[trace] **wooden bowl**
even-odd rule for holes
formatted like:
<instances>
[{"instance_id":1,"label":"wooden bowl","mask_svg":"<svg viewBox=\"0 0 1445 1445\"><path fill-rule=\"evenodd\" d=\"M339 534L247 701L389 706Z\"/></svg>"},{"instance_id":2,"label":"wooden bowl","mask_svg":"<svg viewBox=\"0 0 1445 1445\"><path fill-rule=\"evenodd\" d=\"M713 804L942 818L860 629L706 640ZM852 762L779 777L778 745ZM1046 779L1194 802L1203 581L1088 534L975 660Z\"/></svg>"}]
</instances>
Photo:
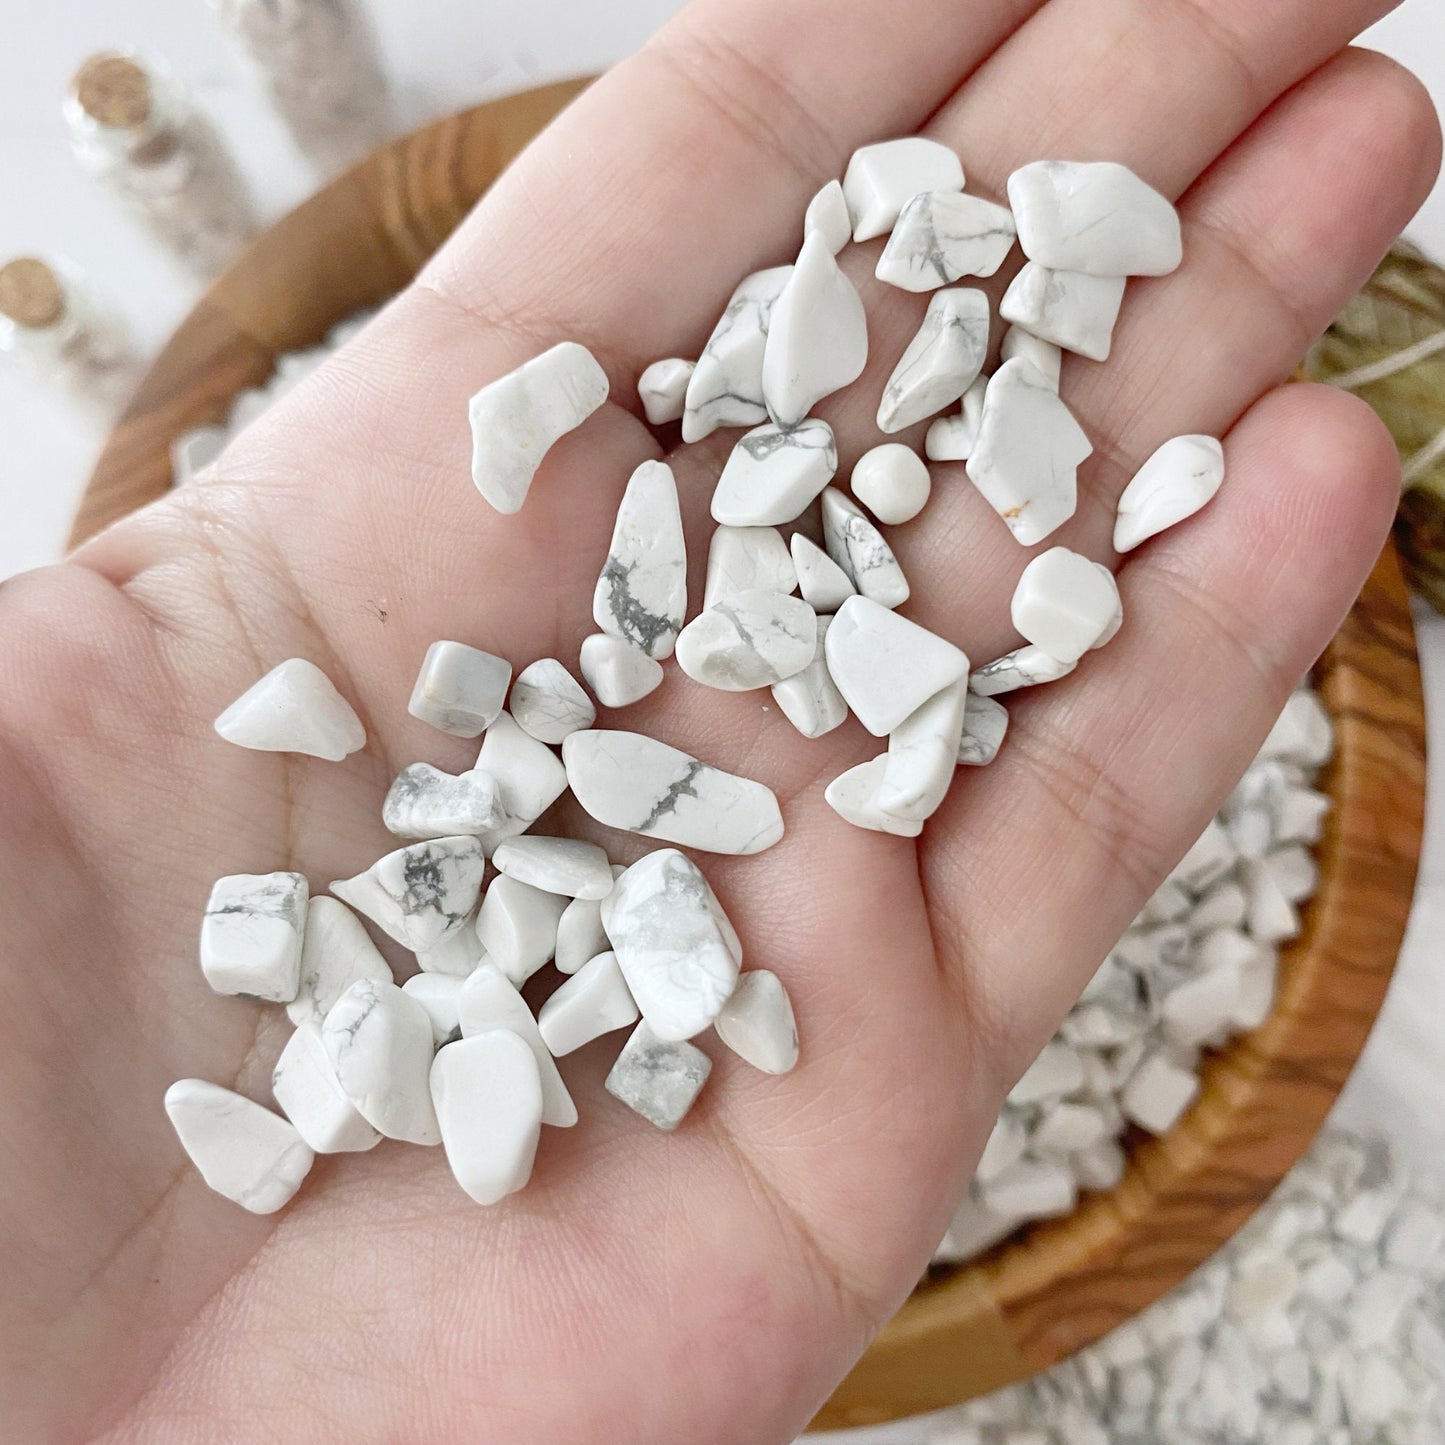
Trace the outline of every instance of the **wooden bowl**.
<instances>
[{"instance_id":1,"label":"wooden bowl","mask_svg":"<svg viewBox=\"0 0 1445 1445\"><path fill-rule=\"evenodd\" d=\"M1409 908L1421 835L1424 788L1423 704L1406 593L1393 552L1386 552L1316 674L1337 727L1338 749L1323 783L1335 801L1320 851L1321 887L1306 911L1304 935L1285 951L1277 1009L1265 1027L1207 1059L1199 1102L1166 1138L1136 1142L1122 1183L1064 1219L1028 1229L974 1264L930 1277L892 1321L818 1417L819 1427L865 1424L949 1405L1028 1376L1061 1360L1150 1304L1222 1246L1308 1146L1363 1045L1389 982ZM75 525L74 542L168 490L170 442L192 426L222 420L236 391L263 382L279 354L316 345L337 320L388 298L404 285L529 138L583 87L570 82L512 97L435 124L376 153L265 233L205 295L152 367L100 458Z\"/></svg>"}]
</instances>

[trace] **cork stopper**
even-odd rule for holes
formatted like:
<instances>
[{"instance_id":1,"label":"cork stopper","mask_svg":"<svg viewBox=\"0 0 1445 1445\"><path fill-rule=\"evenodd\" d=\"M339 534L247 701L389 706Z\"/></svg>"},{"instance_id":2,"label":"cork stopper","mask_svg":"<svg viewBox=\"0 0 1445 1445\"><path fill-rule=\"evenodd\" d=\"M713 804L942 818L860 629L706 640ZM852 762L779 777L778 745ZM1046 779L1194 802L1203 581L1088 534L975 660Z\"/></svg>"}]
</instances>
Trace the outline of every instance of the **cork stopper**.
<instances>
[{"instance_id":1,"label":"cork stopper","mask_svg":"<svg viewBox=\"0 0 1445 1445\"><path fill-rule=\"evenodd\" d=\"M83 111L99 124L116 129L133 130L145 124L151 115L152 97L150 81L141 65L129 56L116 53L100 53L86 60L74 77L72 88L75 99Z\"/></svg>"},{"instance_id":2,"label":"cork stopper","mask_svg":"<svg viewBox=\"0 0 1445 1445\"><path fill-rule=\"evenodd\" d=\"M65 312L65 300L62 286L55 272L44 262L34 257L20 257L0 266L0 314L19 326L31 329L40 329L56 324Z\"/></svg>"}]
</instances>

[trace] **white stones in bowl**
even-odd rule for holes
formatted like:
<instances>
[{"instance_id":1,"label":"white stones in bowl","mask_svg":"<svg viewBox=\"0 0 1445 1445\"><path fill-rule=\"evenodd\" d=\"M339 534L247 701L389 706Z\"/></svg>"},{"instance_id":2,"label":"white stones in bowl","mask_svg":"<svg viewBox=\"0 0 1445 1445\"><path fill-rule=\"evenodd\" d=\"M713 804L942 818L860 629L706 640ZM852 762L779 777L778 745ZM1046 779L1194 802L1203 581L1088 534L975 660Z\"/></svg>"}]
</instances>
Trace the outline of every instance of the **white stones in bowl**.
<instances>
[{"instance_id":1,"label":"white stones in bowl","mask_svg":"<svg viewBox=\"0 0 1445 1445\"><path fill-rule=\"evenodd\" d=\"M501 827L506 817L495 780L487 773L476 769L460 775L451 775L422 762L408 766L396 777L383 802L382 819L388 831L401 838L420 840L467 834L481 837Z\"/></svg>"},{"instance_id":2,"label":"white stones in bowl","mask_svg":"<svg viewBox=\"0 0 1445 1445\"><path fill-rule=\"evenodd\" d=\"M957 192L922 192L912 197L903 208L874 270L878 279L907 291L922 292L949 285L965 277L990 277L996 273L1012 247L1017 233L1010 210L978 197Z\"/></svg>"},{"instance_id":3,"label":"white stones in bowl","mask_svg":"<svg viewBox=\"0 0 1445 1445\"><path fill-rule=\"evenodd\" d=\"M825 421L810 419L788 427L768 423L745 434L735 446L724 467L712 499L711 514L716 523L734 528L773 527L797 519L832 479L837 469L837 452L831 427Z\"/></svg>"},{"instance_id":4,"label":"white stones in bowl","mask_svg":"<svg viewBox=\"0 0 1445 1445\"><path fill-rule=\"evenodd\" d=\"M543 1005L538 1015L538 1025L542 1038L554 1056L563 1057L604 1034L636 1024L639 1011L613 952L609 950L594 956L562 984Z\"/></svg>"},{"instance_id":5,"label":"white stones in bowl","mask_svg":"<svg viewBox=\"0 0 1445 1445\"><path fill-rule=\"evenodd\" d=\"M606 1091L661 1130L672 1131L680 1125L706 1083L712 1067L709 1057L689 1042L660 1040L643 1020L634 1031L605 1080Z\"/></svg>"},{"instance_id":6,"label":"white stones in bowl","mask_svg":"<svg viewBox=\"0 0 1445 1445\"><path fill-rule=\"evenodd\" d=\"M676 485L671 469L664 462L650 461L642 463L631 476L618 510L611 546L594 594L593 617L602 632L632 644L657 661L669 657L686 615L686 553Z\"/></svg>"},{"instance_id":7,"label":"white stones in bowl","mask_svg":"<svg viewBox=\"0 0 1445 1445\"><path fill-rule=\"evenodd\" d=\"M884 443L865 452L855 464L849 481L855 497L883 524L897 525L910 521L922 511L931 494L931 478L927 465L915 450L900 443Z\"/></svg>"},{"instance_id":8,"label":"white stones in bowl","mask_svg":"<svg viewBox=\"0 0 1445 1445\"><path fill-rule=\"evenodd\" d=\"M639 733L591 729L571 735L562 746L567 777L576 800L591 817L607 826L687 847L728 854L754 854L774 845L783 835L783 823L776 797L766 785L719 770L673 747Z\"/></svg>"},{"instance_id":9,"label":"white stones in bowl","mask_svg":"<svg viewBox=\"0 0 1445 1445\"><path fill-rule=\"evenodd\" d=\"M780 979L772 971L757 969L742 973L732 994L715 1021L715 1031L724 1044L747 1063L767 1074L780 1075L790 1072L797 1062L799 1054L798 1034L791 1001Z\"/></svg>"},{"instance_id":10,"label":"white stones in bowl","mask_svg":"<svg viewBox=\"0 0 1445 1445\"><path fill-rule=\"evenodd\" d=\"M1111 573L1085 557L1064 547L1054 547L1031 560L1020 577L1011 602L1011 615L1015 628L1031 643L1062 663L1076 662L1086 651L1097 646L1108 630L1117 627L1116 617L1121 615L1119 591Z\"/></svg>"},{"instance_id":11,"label":"white stones in bowl","mask_svg":"<svg viewBox=\"0 0 1445 1445\"><path fill-rule=\"evenodd\" d=\"M828 669L825 652L827 630L833 618L825 615L815 616L816 647L813 660L801 671L773 685L772 695L779 708L802 736L812 739L823 736L844 722L849 714L846 702L834 683Z\"/></svg>"},{"instance_id":12,"label":"white stones in bowl","mask_svg":"<svg viewBox=\"0 0 1445 1445\"><path fill-rule=\"evenodd\" d=\"M784 594L793 592L798 587L798 575L787 544L776 528L769 526L719 526L714 530L709 549L703 604L705 610L718 602L755 589Z\"/></svg>"},{"instance_id":13,"label":"white stones in bowl","mask_svg":"<svg viewBox=\"0 0 1445 1445\"><path fill-rule=\"evenodd\" d=\"M885 608L897 607L909 598L910 588L892 550L874 524L855 503L837 488L827 487L822 494L822 517L826 553L842 571L857 593Z\"/></svg>"},{"instance_id":14,"label":"white stones in bowl","mask_svg":"<svg viewBox=\"0 0 1445 1445\"><path fill-rule=\"evenodd\" d=\"M662 665L631 643L599 633L586 637L580 647L579 667L601 705L614 709L630 706L650 694L662 683L664 675Z\"/></svg>"},{"instance_id":15,"label":"white stones in bowl","mask_svg":"<svg viewBox=\"0 0 1445 1445\"><path fill-rule=\"evenodd\" d=\"M818 232L832 254L837 255L851 239L853 222L841 182L835 178L826 183L815 195L806 209L803 226L804 237L813 232Z\"/></svg>"},{"instance_id":16,"label":"white stones in bowl","mask_svg":"<svg viewBox=\"0 0 1445 1445\"><path fill-rule=\"evenodd\" d=\"M637 390L647 420L651 425L658 426L680 420L684 414L686 393L697 363L680 358L665 358L651 364L640 374Z\"/></svg>"},{"instance_id":17,"label":"white stones in bowl","mask_svg":"<svg viewBox=\"0 0 1445 1445\"><path fill-rule=\"evenodd\" d=\"M392 982L391 970L357 916L339 900L323 895L311 899L307 907L297 987L292 1001L287 1004L288 1018L299 1027L308 1021L319 1023L336 1001L352 983L367 979L379 982Z\"/></svg>"},{"instance_id":18,"label":"white stones in bowl","mask_svg":"<svg viewBox=\"0 0 1445 1445\"><path fill-rule=\"evenodd\" d=\"M429 647L407 707L411 715L452 736L471 738L481 735L503 710L512 676L511 665L503 659L456 641L437 641Z\"/></svg>"},{"instance_id":19,"label":"white stones in bowl","mask_svg":"<svg viewBox=\"0 0 1445 1445\"><path fill-rule=\"evenodd\" d=\"M1009 177L1007 191L1021 246L1027 258L1051 269L1079 271L1098 276L1163 275L1177 269L1183 256L1179 217L1171 202L1119 163L1044 160L1021 167Z\"/></svg>"},{"instance_id":20,"label":"white stones in bowl","mask_svg":"<svg viewBox=\"0 0 1445 1445\"><path fill-rule=\"evenodd\" d=\"M510 712L517 725L540 742L556 745L572 732L591 726L596 718L595 708L578 682L561 662L553 658L544 658L531 663L516 678L512 686Z\"/></svg>"},{"instance_id":21,"label":"white stones in bowl","mask_svg":"<svg viewBox=\"0 0 1445 1445\"><path fill-rule=\"evenodd\" d=\"M898 432L935 414L960 399L978 377L987 355L990 324L989 302L985 292L970 288L952 287L936 292L931 298L921 326L898 363L884 389L877 416L878 428L886 434Z\"/></svg>"},{"instance_id":22,"label":"white stones in bowl","mask_svg":"<svg viewBox=\"0 0 1445 1445\"><path fill-rule=\"evenodd\" d=\"M801 533L794 532L788 544L797 580L797 587L803 599L819 614L832 614L849 597L857 592L847 573L813 541Z\"/></svg>"},{"instance_id":23,"label":"white stones in bowl","mask_svg":"<svg viewBox=\"0 0 1445 1445\"><path fill-rule=\"evenodd\" d=\"M719 601L692 620L679 635L676 650L678 664L686 675L705 686L726 691L748 691L770 686L798 674L812 662L816 651L816 618L812 608L795 596L754 589Z\"/></svg>"},{"instance_id":24,"label":"white stones in bowl","mask_svg":"<svg viewBox=\"0 0 1445 1445\"><path fill-rule=\"evenodd\" d=\"M613 884L611 866L605 852L597 845L577 839L528 835L505 841L498 846L492 858L493 866L502 874L539 889L571 899L579 898L600 900L610 892Z\"/></svg>"},{"instance_id":25,"label":"white stones in bowl","mask_svg":"<svg viewBox=\"0 0 1445 1445\"><path fill-rule=\"evenodd\" d=\"M243 995L271 1002L290 1003L297 995L309 893L307 881L302 874L284 871L261 875L232 875L219 879L212 888L201 926L200 961L203 974L213 990L224 995Z\"/></svg>"},{"instance_id":26,"label":"white stones in bowl","mask_svg":"<svg viewBox=\"0 0 1445 1445\"><path fill-rule=\"evenodd\" d=\"M854 222L853 239L859 242L887 234L893 228L906 204L922 192L961 192L965 183L964 169L956 153L938 142L915 136L867 145L856 150L851 157L841 186Z\"/></svg>"},{"instance_id":27,"label":"white stones in bowl","mask_svg":"<svg viewBox=\"0 0 1445 1445\"><path fill-rule=\"evenodd\" d=\"M462 928L478 902L485 866L481 841L469 835L418 842L393 851L353 878L332 882L330 892L370 919L396 941L413 950L428 949Z\"/></svg>"},{"instance_id":28,"label":"white stones in bowl","mask_svg":"<svg viewBox=\"0 0 1445 1445\"><path fill-rule=\"evenodd\" d=\"M337 762L366 746L365 730L349 703L344 699L323 671L308 660L293 657L277 665L221 713L214 723L215 731L228 742L251 750L297 753Z\"/></svg>"},{"instance_id":29,"label":"white stones in bowl","mask_svg":"<svg viewBox=\"0 0 1445 1445\"><path fill-rule=\"evenodd\" d=\"M1113 541L1116 552L1126 553L1150 538L1195 514L1213 498L1225 478L1223 448L1217 439L1201 435L1187 435L1170 439L1154 452L1126 486L1119 501Z\"/></svg>"},{"instance_id":30,"label":"white stones in bowl","mask_svg":"<svg viewBox=\"0 0 1445 1445\"><path fill-rule=\"evenodd\" d=\"M607 376L592 354L581 344L566 340L483 388L470 399L469 414L473 442L472 477L479 492L498 512L509 515L521 510L543 456L560 437L577 428L606 401L609 388Z\"/></svg>"},{"instance_id":31,"label":"white stones in bowl","mask_svg":"<svg viewBox=\"0 0 1445 1445\"><path fill-rule=\"evenodd\" d=\"M1107 360L1126 285L1125 277L1092 276L1082 272L1049 269L1031 261L1020 270L998 305L1002 319L1044 341L1100 362Z\"/></svg>"},{"instance_id":32,"label":"white stones in bowl","mask_svg":"<svg viewBox=\"0 0 1445 1445\"><path fill-rule=\"evenodd\" d=\"M274 1099L311 1149L320 1154L367 1151L379 1143L382 1135L360 1114L342 1087L330 1058L318 1022L307 1022L298 1027L284 1046L273 1072L272 1083Z\"/></svg>"}]
</instances>

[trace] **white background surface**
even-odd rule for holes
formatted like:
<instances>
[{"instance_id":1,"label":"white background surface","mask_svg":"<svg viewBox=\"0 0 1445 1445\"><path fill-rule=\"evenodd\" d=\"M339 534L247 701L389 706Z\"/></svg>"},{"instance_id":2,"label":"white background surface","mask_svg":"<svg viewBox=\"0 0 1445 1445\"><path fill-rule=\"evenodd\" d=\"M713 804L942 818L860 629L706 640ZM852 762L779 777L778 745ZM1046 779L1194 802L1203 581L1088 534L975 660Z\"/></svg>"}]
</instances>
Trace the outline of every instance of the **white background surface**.
<instances>
[{"instance_id":1,"label":"white background surface","mask_svg":"<svg viewBox=\"0 0 1445 1445\"><path fill-rule=\"evenodd\" d=\"M76 64L93 49L122 44L164 59L230 135L268 215L277 214L306 195L312 180L200 0L50 0L29 9L0 56L0 257L31 251L66 253L123 307L147 344L159 343L183 314L196 290L98 194L70 160L58 114L59 97ZM407 128L452 109L532 84L596 69L634 48L677 7L676 0L536 0L524 5L493 0L372 0L387 66L396 90L398 126ZM1435 1165L1445 1153L1441 1038L1445 1036L1445 987L1439 962L1445 931L1445 827L1435 815L1430 824L1412 933L1387 1010L1341 1109L1348 1121L1373 1129L1388 1125L1407 1152ZM72 408L0 365L0 577L56 557L101 433L78 421ZM1445 98L1445 0L1406 0L1404 7L1370 34L1367 42L1398 56ZM1421 637L1434 737L1431 798L1445 797L1445 621L1428 618ZM1445 192L1438 190L1409 234L1427 250L1445 258ZM909 1427L867 1434L869 1440L913 1441L919 1433Z\"/></svg>"}]
</instances>

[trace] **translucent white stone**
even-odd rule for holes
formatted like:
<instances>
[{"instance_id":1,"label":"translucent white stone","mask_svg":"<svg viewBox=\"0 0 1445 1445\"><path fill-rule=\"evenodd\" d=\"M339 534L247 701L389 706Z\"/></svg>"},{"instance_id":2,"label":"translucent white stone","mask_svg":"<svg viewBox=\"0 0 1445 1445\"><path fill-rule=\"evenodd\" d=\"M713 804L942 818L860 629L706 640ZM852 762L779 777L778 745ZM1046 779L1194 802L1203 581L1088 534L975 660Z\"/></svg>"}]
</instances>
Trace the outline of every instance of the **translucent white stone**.
<instances>
[{"instance_id":1,"label":"translucent white stone","mask_svg":"<svg viewBox=\"0 0 1445 1445\"><path fill-rule=\"evenodd\" d=\"M1015 628L1030 642L1061 662L1074 662L1098 643L1120 610L1119 592L1111 574L1085 557L1064 547L1054 547L1031 560L1018 580L1011 603L1011 615Z\"/></svg>"},{"instance_id":2,"label":"translucent white stone","mask_svg":"<svg viewBox=\"0 0 1445 1445\"><path fill-rule=\"evenodd\" d=\"M803 230L805 239L810 232L819 232L832 254L837 255L851 238L853 222L841 182L835 178L824 185L811 200L805 214Z\"/></svg>"},{"instance_id":3,"label":"translucent white stone","mask_svg":"<svg viewBox=\"0 0 1445 1445\"><path fill-rule=\"evenodd\" d=\"M282 1051L272 1075L273 1092L277 1103L311 1150L323 1154L366 1151L378 1144L382 1136L361 1116L339 1082L322 1037L320 1025L309 1021L296 1029Z\"/></svg>"},{"instance_id":4,"label":"translucent white stone","mask_svg":"<svg viewBox=\"0 0 1445 1445\"><path fill-rule=\"evenodd\" d=\"M312 899L307 907L297 989L293 1000L287 1004L287 1015L297 1027L309 1021L320 1022L342 993L353 983L364 978L391 983L393 974L357 916L340 901L323 895Z\"/></svg>"},{"instance_id":5,"label":"translucent white stone","mask_svg":"<svg viewBox=\"0 0 1445 1445\"><path fill-rule=\"evenodd\" d=\"M595 708L578 682L561 662L552 658L544 658L532 663L519 674L512 686L510 712L517 724L532 737L546 744L557 745L571 732L591 726L596 716Z\"/></svg>"},{"instance_id":6,"label":"translucent white stone","mask_svg":"<svg viewBox=\"0 0 1445 1445\"><path fill-rule=\"evenodd\" d=\"M414 951L431 947L463 927L478 901L485 865L480 839L472 837L452 837L411 844L384 856L370 868L352 878L331 883L329 891L382 928L391 937Z\"/></svg>"},{"instance_id":7,"label":"translucent white stone","mask_svg":"<svg viewBox=\"0 0 1445 1445\"><path fill-rule=\"evenodd\" d=\"M712 498L711 515L718 524L735 528L771 527L797 519L832 479L837 469L837 455L832 429L825 421L810 419L785 428L770 423L751 430L737 442L726 463Z\"/></svg>"},{"instance_id":8,"label":"translucent white stone","mask_svg":"<svg viewBox=\"0 0 1445 1445\"><path fill-rule=\"evenodd\" d=\"M687 676L709 688L737 692L769 687L804 670L813 660L816 649L816 616L810 606L796 597L769 591L754 590L725 598L695 617L680 633L676 649L678 665Z\"/></svg>"},{"instance_id":9,"label":"translucent white stone","mask_svg":"<svg viewBox=\"0 0 1445 1445\"><path fill-rule=\"evenodd\" d=\"M914 518L924 509L931 491L931 478L926 463L912 448L900 443L884 443L865 452L854 465L850 480L853 494L880 522L892 525L904 524Z\"/></svg>"},{"instance_id":10,"label":"translucent white stone","mask_svg":"<svg viewBox=\"0 0 1445 1445\"><path fill-rule=\"evenodd\" d=\"M763 1072L775 1075L786 1074L796 1065L799 1053L798 1035L792 1005L784 986L774 973L766 970L751 970L741 974L731 996L717 1017L714 1027L721 1041L741 1058Z\"/></svg>"},{"instance_id":11,"label":"translucent white stone","mask_svg":"<svg viewBox=\"0 0 1445 1445\"><path fill-rule=\"evenodd\" d=\"M603 707L615 709L629 706L650 694L663 682L663 667L633 644L600 633L587 636L581 645L579 663L582 674Z\"/></svg>"},{"instance_id":12,"label":"translucent white stone","mask_svg":"<svg viewBox=\"0 0 1445 1445\"><path fill-rule=\"evenodd\" d=\"M816 738L824 735L844 722L848 714L847 704L833 682L827 666L825 651L826 632L832 618L825 616L816 616L815 621L816 645L813 660L800 672L772 686L772 696L780 709L803 737Z\"/></svg>"},{"instance_id":13,"label":"translucent white stone","mask_svg":"<svg viewBox=\"0 0 1445 1445\"><path fill-rule=\"evenodd\" d=\"M567 901L563 896L534 887L504 874L494 879L488 887L477 916L476 931L487 963L496 967L518 988L554 956L558 924Z\"/></svg>"},{"instance_id":14,"label":"translucent white stone","mask_svg":"<svg viewBox=\"0 0 1445 1445\"><path fill-rule=\"evenodd\" d=\"M825 552L803 534L795 532L791 537L789 545L799 590L804 600L820 614L832 614L856 591L846 572Z\"/></svg>"},{"instance_id":15,"label":"translucent white stone","mask_svg":"<svg viewBox=\"0 0 1445 1445\"><path fill-rule=\"evenodd\" d=\"M854 223L853 240L861 242L890 232L907 202L922 192L962 191L966 179L957 154L936 141L914 136L865 146L855 151L850 159L842 185Z\"/></svg>"},{"instance_id":16,"label":"translucent white stone","mask_svg":"<svg viewBox=\"0 0 1445 1445\"><path fill-rule=\"evenodd\" d=\"M355 712L323 672L310 661L294 658L278 664L216 718L215 731L227 741L252 750L293 752L337 762L365 746L365 731Z\"/></svg>"},{"instance_id":17,"label":"translucent white stone","mask_svg":"<svg viewBox=\"0 0 1445 1445\"><path fill-rule=\"evenodd\" d=\"M829 557L839 566L858 593L884 608L896 607L909 598L910 589L896 558L879 531L856 504L836 488L828 487L822 494L822 515L825 545Z\"/></svg>"},{"instance_id":18,"label":"translucent white stone","mask_svg":"<svg viewBox=\"0 0 1445 1445\"><path fill-rule=\"evenodd\" d=\"M406 767L396 778L383 801L382 818L387 829L398 837L419 840L461 835L486 836L502 826L506 817L494 778L478 769L459 775L448 774L423 762Z\"/></svg>"},{"instance_id":19,"label":"translucent white stone","mask_svg":"<svg viewBox=\"0 0 1445 1445\"><path fill-rule=\"evenodd\" d=\"M788 594L797 588L798 578L788 545L777 530L770 526L718 526L710 542L703 605L705 610L715 603L748 591L759 590Z\"/></svg>"},{"instance_id":20,"label":"translucent white stone","mask_svg":"<svg viewBox=\"0 0 1445 1445\"><path fill-rule=\"evenodd\" d=\"M308 904L308 883L301 873L278 872L262 875L231 875L220 879L213 886L200 930L200 965L208 984L219 994L248 996L272 1002L290 1003L297 997L303 940Z\"/></svg>"},{"instance_id":21,"label":"translucent white stone","mask_svg":"<svg viewBox=\"0 0 1445 1445\"><path fill-rule=\"evenodd\" d=\"M634 1030L605 1081L606 1091L660 1129L667 1131L675 1130L691 1108L713 1068L708 1056L688 1042L659 1040L645 1020Z\"/></svg>"},{"instance_id":22,"label":"translucent white stone","mask_svg":"<svg viewBox=\"0 0 1445 1445\"><path fill-rule=\"evenodd\" d=\"M686 392L695 368L695 362L679 358L666 358L653 363L642 372L638 382L638 393L647 421L655 427L680 420L684 414Z\"/></svg>"},{"instance_id":23,"label":"translucent white stone","mask_svg":"<svg viewBox=\"0 0 1445 1445\"><path fill-rule=\"evenodd\" d=\"M917 193L904 205L874 272L878 279L908 291L921 292L949 285L965 277L989 277L995 274L1012 247L1017 233L1010 210L975 196L946 191Z\"/></svg>"},{"instance_id":24,"label":"translucent white stone","mask_svg":"<svg viewBox=\"0 0 1445 1445\"><path fill-rule=\"evenodd\" d=\"M554 1056L563 1057L608 1032L636 1024L639 1012L613 952L605 951L593 957L562 984L543 1005L538 1016L538 1025L543 1039Z\"/></svg>"},{"instance_id":25,"label":"translucent white stone","mask_svg":"<svg viewBox=\"0 0 1445 1445\"><path fill-rule=\"evenodd\" d=\"M511 665L504 659L455 641L441 641L430 644L407 708L411 715L453 736L472 738L484 732L503 709L512 675Z\"/></svg>"},{"instance_id":26,"label":"translucent white stone","mask_svg":"<svg viewBox=\"0 0 1445 1445\"><path fill-rule=\"evenodd\" d=\"M1124 295L1125 277L1093 276L1077 271L1052 270L1033 261L1026 263L1010 285L999 305L1000 317L1043 341L1101 362L1108 358L1115 326Z\"/></svg>"},{"instance_id":27,"label":"translucent white stone","mask_svg":"<svg viewBox=\"0 0 1445 1445\"><path fill-rule=\"evenodd\" d=\"M961 398L978 377L987 356L991 307L985 292L958 287L937 291L931 298L923 322L898 363L884 389L877 416L878 428L889 435L930 417Z\"/></svg>"},{"instance_id":28,"label":"translucent white stone","mask_svg":"<svg viewBox=\"0 0 1445 1445\"><path fill-rule=\"evenodd\" d=\"M1162 445L1135 475L1120 497L1113 541L1116 552L1127 552L1157 534L1197 513L1218 491L1224 476L1223 446L1214 438L1198 435L1176 437Z\"/></svg>"},{"instance_id":29,"label":"translucent white stone","mask_svg":"<svg viewBox=\"0 0 1445 1445\"><path fill-rule=\"evenodd\" d=\"M686 551L675 481L671 470L664 462L650 461L642 463L631 476L618 510L610 551L594 592L593 615L598 627L606 634L634 644L654 660L669 657L686 615Z\"/></svg>"}]
</instances>

